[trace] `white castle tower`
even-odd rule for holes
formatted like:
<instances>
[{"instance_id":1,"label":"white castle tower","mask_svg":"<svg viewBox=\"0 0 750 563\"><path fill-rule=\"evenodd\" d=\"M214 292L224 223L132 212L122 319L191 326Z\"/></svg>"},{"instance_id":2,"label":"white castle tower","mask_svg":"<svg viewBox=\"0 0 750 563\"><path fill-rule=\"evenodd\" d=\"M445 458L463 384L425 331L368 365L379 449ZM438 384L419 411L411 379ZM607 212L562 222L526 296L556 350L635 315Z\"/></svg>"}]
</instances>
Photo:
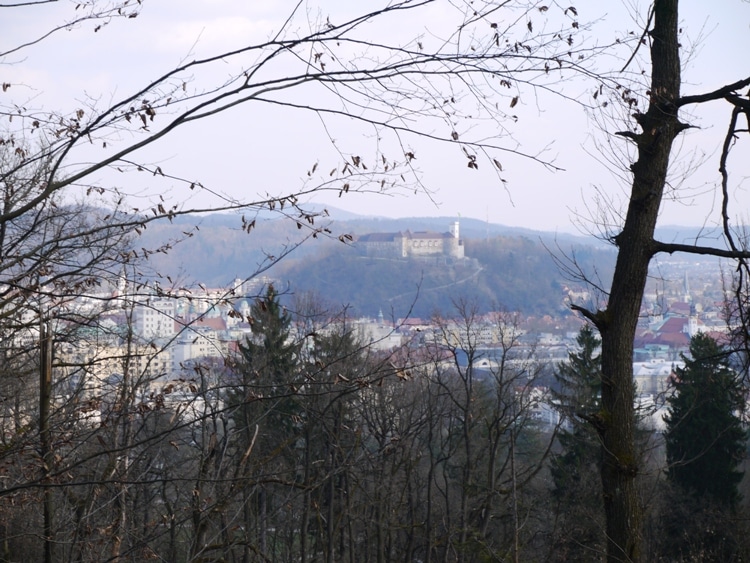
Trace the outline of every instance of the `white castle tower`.
<instances>
[{"instance_id":1,"label":"white castle tower","mask_svg":"<svg viewBox=\"0 0 750 563\"><path fill-rule=\"evenodd\" d=\"M458 239L460 238L459 233L459 222L455 221L450 227L449 231L453 237L453 238Z\"/></svg>"}]
</instances>

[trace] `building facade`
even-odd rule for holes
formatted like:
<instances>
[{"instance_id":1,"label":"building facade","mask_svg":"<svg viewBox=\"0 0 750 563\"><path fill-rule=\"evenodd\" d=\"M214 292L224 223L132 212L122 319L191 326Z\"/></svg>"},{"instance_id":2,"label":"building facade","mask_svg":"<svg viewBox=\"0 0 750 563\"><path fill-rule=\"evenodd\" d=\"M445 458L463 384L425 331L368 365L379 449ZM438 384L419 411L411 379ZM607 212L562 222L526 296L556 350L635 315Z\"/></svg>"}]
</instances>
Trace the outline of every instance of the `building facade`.
<instances>
[{"instance_id":1,"label":"building facade","mask_svg":"<svg viewBox=\"0 0 750 563\"><path fill-rule=\"evenodd\" d=\"M450 227L448 232L439 233L426 231L386 233L373 233L360 236L356 243L361 252L368 256L388 258L412 258L445 256L457 259L464 258L464 246L459 234L459 222L454 222Z\"/></svg>"}]
</instances>

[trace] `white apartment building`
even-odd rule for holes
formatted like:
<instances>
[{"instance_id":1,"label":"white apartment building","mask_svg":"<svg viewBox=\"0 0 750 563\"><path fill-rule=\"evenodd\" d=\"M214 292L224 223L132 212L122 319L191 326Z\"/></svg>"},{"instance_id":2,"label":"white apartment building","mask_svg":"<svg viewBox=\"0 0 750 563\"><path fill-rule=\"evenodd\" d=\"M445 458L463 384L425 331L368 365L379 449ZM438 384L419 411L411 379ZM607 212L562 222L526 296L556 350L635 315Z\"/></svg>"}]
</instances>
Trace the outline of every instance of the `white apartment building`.
<instances>
[{"instance_id":1,"label":"white apartment building","mask_svg":"<svg viewBox=\"0 0 750 563\"><path fill-rule=\"evenodd\" d=\"M179 338L170 348L172 351L172 369L173 373L179 371L180 367L191 360L203 358L222 358L227 357L229 350L229 342L221 337L221 332L202 327L200 328L189 328L184 331Z\"/></svg>"},{"instance_id":2,"label":"white apartment building","mask_svg":"<svg viewBox=\"0 0 750 563\"><path fill-rule=\"evenodd\" d=\"M168 338L174 336L175 332L176 300L172 299L166 299L152 298L136 305L134 313L134 327L136 334L144 339L149 340L157 338Z\"/></svg>"}]
</instances>

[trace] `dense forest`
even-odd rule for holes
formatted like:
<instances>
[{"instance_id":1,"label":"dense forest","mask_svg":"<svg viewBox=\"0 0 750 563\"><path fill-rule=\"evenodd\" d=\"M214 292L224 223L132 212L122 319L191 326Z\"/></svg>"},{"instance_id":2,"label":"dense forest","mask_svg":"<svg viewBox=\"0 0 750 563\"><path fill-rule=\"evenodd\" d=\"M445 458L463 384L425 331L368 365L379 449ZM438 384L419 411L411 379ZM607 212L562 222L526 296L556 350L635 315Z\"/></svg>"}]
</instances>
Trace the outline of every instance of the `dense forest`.
<instances>
[{"instance_id":1,"label":"dense forest","mask_svg":"<svg viewBox=\"0 0 750 563\"><path fill-rule=\"evenodd\" d=\"M253 330L230 359L186 363L180 377L151 377L125 356L122 374L99 380L73 364L55 366L55 398L44 418L42 451L27 415L43 389L19 384L36 362L16 355L18 379L3 374L2 445L0 456L6 502L0 505L1 558L5 561L40 561L47 552L54 561L500 561L601 561L605 551L597 437L591 425L599 409L600 343L594 331L584 327L567 362L549 367L537 361L512 314L494 316L501 343L490 352L477 344L483 327L475 309L464 303L434 322L434 331L414 333L412 340L391 353L377 352L361 343L346 317L334 318L311 297L297 303L293 312L283 306L273 286L252 304ZM737 413L736 376L721 346L705 337L695 342L670 407L666 445L644 418L639 429L639 455L645 469L637 480L647 502L648 528L643 547L650 561L741 561L750 553L740 489L746 435ZM77 331L66 346L80 347L129 337L100 331ZM714 423L698 457L681 451L706 432L706 420ZM550 380L550 369L555 379L553 402L539 383ZM708 373L720 374L721 380L701 378ZM714 400L696 403L696 394ZM665 450L670 470L663 473Z\"/></svg>"}]
</instances>

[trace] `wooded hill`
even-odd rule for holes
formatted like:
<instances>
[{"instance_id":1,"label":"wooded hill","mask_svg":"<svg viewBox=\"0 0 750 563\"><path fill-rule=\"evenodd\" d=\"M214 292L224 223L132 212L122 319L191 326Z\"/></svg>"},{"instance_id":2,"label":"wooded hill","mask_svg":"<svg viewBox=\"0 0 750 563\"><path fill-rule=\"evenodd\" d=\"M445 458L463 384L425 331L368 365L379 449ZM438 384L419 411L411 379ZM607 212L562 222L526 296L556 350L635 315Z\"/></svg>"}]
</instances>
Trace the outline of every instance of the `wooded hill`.
<instances>
[{"instance_id":1,"label":"wooded hill","mask_svg":"<svg viewBox=\"0 0 750 563\"><path fill-rule=\"evenodd\" d=\"M312 291L333 307L349 306L353 315L376 316L381 309L386 316L402 317L406 315L429 317L433 312L450 310L456 299L472 300L484 311L501 309L533 314L551 314L564 311L565 287L575 283L560 271L558 261L573 254L579 266L602 277L611 275L614 255L609 248L581 238L505 227L468 219L460 220L466 260L448 260L442 257L416 260L364 257L354 242L340 241L335 234L346 233L354 237L371 232L420 231L446 232L451 218L386 220L382 219L352 218L336 222L332 237L320 237L306 241L264 274L276 278L287 292L294 293ZM201 222L199 235L174 246L168 253L155 255L151 261L157 273L187 282L200 282L212 286L226 286L235 278L245 278L262 266L268 255L278 256L298 243L306 233L287 221L260 221L250 235L240 229L237 217L219 215ZM150 228L147 235L162 240L179 237L190 225L183 223Z\"/></svg>"},{"instance_id":2,"label":"wooded hill","mask_svg":"<svg viewBox=\"0 0 750 563\"><path fill-rule=\"evenodd\" d=\"M533 314L552 314L565 311L565 280L549 251L539 243L524 237L496 236L488 240L465 239L466 260L450 261L442 257L429 259L390 259L362 256L356 247L339 247L311 256L283 263L275 271L275 276L287 281L291 290L312 290L330 304L351 306L355 314L374 316L381 310L387 316L403 317L410 311L413 316L428 317L434 312L451 310L454 300L474 301L482 310L510 310ZM587 262L595 262L610 270L612 253L587 249Z\"/></svg>"}]
</instances>

